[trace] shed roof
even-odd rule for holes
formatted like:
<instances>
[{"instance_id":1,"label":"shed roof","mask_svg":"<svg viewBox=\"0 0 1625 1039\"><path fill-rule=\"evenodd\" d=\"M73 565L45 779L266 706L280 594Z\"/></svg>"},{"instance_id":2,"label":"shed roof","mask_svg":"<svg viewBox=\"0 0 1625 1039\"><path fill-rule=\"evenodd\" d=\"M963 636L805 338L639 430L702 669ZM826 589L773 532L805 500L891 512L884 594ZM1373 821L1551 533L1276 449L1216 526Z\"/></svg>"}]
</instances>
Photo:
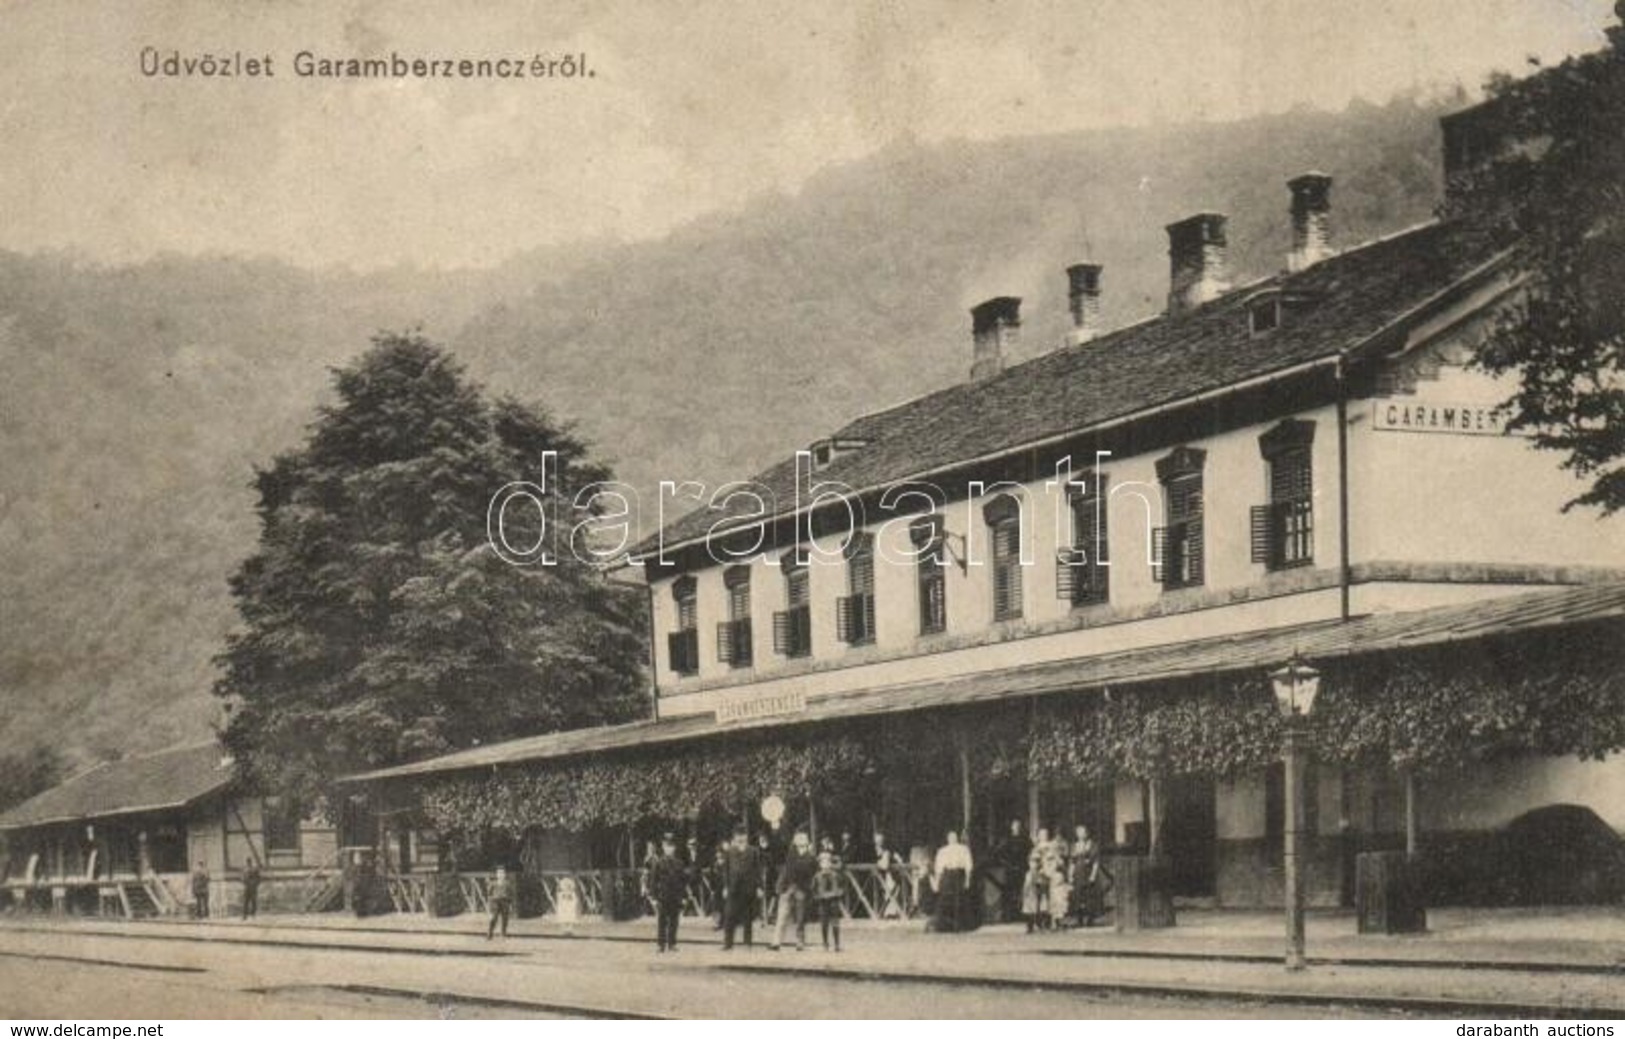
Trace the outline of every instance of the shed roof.
<instances>
[{"instance_id":1,"label":"shed roof","mask_svg":"<svg viewBox=\"0 0 1625 1039\"><path fill-rule=\"evenodd\" d=\"M208 742L102 763L0 814L0 831L143 812L180 809L227 786L233 778L231 764L218 744Z\"/></svg>"}]
</instances>

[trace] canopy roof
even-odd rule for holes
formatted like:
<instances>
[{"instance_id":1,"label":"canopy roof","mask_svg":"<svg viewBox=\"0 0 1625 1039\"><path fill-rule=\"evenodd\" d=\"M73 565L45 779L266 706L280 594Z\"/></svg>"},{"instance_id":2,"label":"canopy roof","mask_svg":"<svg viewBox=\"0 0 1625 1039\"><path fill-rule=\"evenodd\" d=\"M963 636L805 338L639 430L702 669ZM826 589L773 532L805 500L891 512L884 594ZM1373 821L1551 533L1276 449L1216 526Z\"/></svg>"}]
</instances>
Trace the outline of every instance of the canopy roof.
<instances>
[{"instance_id":1,"label":"canopy roof","mask_svg":"<svg viewBox=\"0 0 1625 1039\"><path fill-rule=\"evenodd\" d=\"M816 722L1167 680L1195 675L1274 668L1297 652L1312 663L1367 653L1422 647L1535 630L1625 619L1625 581L1614 581L1511 595L1422 610L1376 614L1345 621L1333 620L985 672L833 695L808 701L805 711L721 722L708 713L547 734L475 748L427 760L347 777L353 782L425 776L521 764L753 730L779 728Z\"/></svg>"},{"instance_id":2,"label":"canopy roof","mask_svg":"<svg viewBox=\"0 0 1625 1039\"><path fill-rule=\"evenodd\" d=\"M12 830L56 823L87 821L115 815L181 809L229 785L233 776L230 761L217 743L210 742L102 763L0 814L0 830Z\"/></svg>"}]
</instances>

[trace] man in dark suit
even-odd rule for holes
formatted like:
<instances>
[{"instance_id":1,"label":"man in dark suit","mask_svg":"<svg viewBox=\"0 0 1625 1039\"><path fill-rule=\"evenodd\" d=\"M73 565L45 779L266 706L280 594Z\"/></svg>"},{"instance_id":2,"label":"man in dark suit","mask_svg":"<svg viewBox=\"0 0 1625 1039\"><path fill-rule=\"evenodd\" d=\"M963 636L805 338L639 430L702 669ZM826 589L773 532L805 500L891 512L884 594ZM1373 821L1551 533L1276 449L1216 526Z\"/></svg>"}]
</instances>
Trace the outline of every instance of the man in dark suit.
<instances>
[{"instance_id":1,"label":"man in dark suit","mask_svg":"<svg viewBox=\"0 0 1625 1039\"><path fill-rule=\"evenodd\" d=\"M814 878L819 868L817 859L812 850L810 838L806 830L797 830L779 873L777 884L778 904L771 948L776 951L780 948L787 924L794 923L797 951L805 948L805 918Z\"/></svg>"},{"instance_id":2,"label":"man in dark suit","mask_svg":"<svg viewBox=\"0 0 1625 1039\"><path fill-rule=\"evenodd\" d=\"M1032 842L1026 835L1022 822L1018 818L1010 821L1010 830L998 848L997 863L1001 870L999 884L1002 913L1004 921L1014 921L1020 919L1023 886L1032 849Z\"/></svg>"},{"instance_id":3,"label":"man in dark suit","mask_svg":"<svg viewBox=\"0 0 1625 1039\"><path fill-rule=\"evenodd\" d=\"M687 891L688 872L683 862L677 858L675 837L667 832L662 838L661 852L649 868L649 893L656 905L657 921L657 952L676 951L678 925Z\"/></svg>"},{"instance_id":4,"label":"man in dark suit","mask_svg":"<svg viewBox=\"0 0 1625 1039\"><path fill-rule=\"evenodd\" d=\"M257 915L258 903L258 894L261 881L261 870L257 861L250 860L245 866L241 876L243 893L242 908L242 918L246 920Z\"/></svg>"},{"instance_id":5,"label":"man in dark suit","mask_svg":"<svg viewBox=\"0 0 1625 1039\"><path fill-rule=\"evenodd\" d=\"M723 864L723 891L725 923L723 949L727 950L733 948L735 931L742 926L745 947L750 947L752 943L754 917L757 911L757 892L762 883L762 862L759 850L750 846L746 829L742 826L735 828L731 845L725 854Z\"/></svg>"},{"instance_id":6,"label":"man in dark suit","mask_svg":"<svg viewBox=\"0 0 1625 1039\"><path fill-rule=\"evenodd\" d=\"M193 917L199 919L207 919L210 915L210 897L211 877L203 861L200 860L191 876L190 885L193 896Z\"/></svg>"}]
</instances>

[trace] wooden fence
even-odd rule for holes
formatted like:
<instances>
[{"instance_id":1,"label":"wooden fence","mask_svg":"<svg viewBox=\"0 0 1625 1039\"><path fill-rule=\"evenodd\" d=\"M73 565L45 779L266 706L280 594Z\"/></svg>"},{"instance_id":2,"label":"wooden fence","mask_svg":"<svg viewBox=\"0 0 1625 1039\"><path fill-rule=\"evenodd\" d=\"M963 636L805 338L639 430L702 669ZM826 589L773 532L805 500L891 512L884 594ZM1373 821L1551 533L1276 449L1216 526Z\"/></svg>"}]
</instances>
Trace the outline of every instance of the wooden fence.
<instances>
[{"instance_id":1,"label":"wooden fence","mask_svg":"<svg viewBox=\"0 0 1625 1039\"><path fill-rule=\"evenodd\" d=\"M872 865L856 864L843 869L842 913L848 919L907 920L921 917L930 883L924 872L904 866L883 870ZM652 915L655 907L642 881L642 871L630 869L548 871L524 876L539 880L543 917L557 916L560 884L568 877L575 885L578 914L585 917L601 916L618 907L611 905L614 890L635 890L636 910ZM431 912L431 886L440 883L438 874L390 874L386 879L390 900L396 912L425 914ZM712 870L706 869L691 877L684 902L684 915L692 917L716 916L722 911L720 882ZM489 913L489 892L494 874L487 872L465 872L454 875L462 905L441 906L439 912L458 911L482 914ZM761 900L764 913L772 892Z\"/></svg>"}]
</instances>

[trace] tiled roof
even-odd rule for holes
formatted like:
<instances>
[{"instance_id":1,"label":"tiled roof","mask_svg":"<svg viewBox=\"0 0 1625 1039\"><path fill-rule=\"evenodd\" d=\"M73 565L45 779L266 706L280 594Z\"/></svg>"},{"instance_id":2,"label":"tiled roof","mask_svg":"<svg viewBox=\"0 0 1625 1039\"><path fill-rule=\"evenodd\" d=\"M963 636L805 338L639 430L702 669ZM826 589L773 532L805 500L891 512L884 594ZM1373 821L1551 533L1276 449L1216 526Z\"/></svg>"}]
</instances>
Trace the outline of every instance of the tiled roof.
<instances>
[{"instance_id":1,"label":"tiled roof","mask_svg":"<svg viewBox=\"0 0 1625 1039\"><path fill-rule=\"evenodd\" d=\"M850 423L833 436L866 440L868 446L838 455L816 478L844 482L859 491L877 489L948 466L1009 451L1338 355L1358 346L1484 265L1491 255L1448 224L1432 223L1343 252L1303 271L1266 278L1188 312L1151 319L1029 360L985 381L959 384ZM1265 335L1252 335L1247 309L1254 298L1273 289L1294 302L1282 325ZM669 548L701 537L726 514L700 509L676 520L659 535ZM793 501L795 473L793 456L755 477L781 503ZM649 552L660 542L651 537L639 550Z\"/></svg>"},{"instance_id":2,"label":"tiled roof","mask_svg":"<svg viewBox=\"0 0 1625 1039\"><path fill-rule=\"evenodd\" d=\"M104 763L43 792L0 815L0 830L15 829L52 823L94 819L106 816L181 808L228 785L233 773L221 747L212 742Z\"/></svg>"},{"instance_id":3,"label":"tiled roof","mask_svg":"<svg viewBox=\"0 0 1625 1039\"><path fill-rule=\"evenodd\" d=\"M1616 581L1541 591L1415 611L1376 614L1345 621L1334 620L953 677L841 694L809 701L805 712L719 723L710 713L549 734L475 748L433 759L349 777L353 781L436 774L496 767L731 733L815 722L1166 680L1194 675L1274 668L1297 652L1312 663L1373 652L1420 647L1559 626L1625 620L1625 581Z\"/></svg>"}]
</instances>

